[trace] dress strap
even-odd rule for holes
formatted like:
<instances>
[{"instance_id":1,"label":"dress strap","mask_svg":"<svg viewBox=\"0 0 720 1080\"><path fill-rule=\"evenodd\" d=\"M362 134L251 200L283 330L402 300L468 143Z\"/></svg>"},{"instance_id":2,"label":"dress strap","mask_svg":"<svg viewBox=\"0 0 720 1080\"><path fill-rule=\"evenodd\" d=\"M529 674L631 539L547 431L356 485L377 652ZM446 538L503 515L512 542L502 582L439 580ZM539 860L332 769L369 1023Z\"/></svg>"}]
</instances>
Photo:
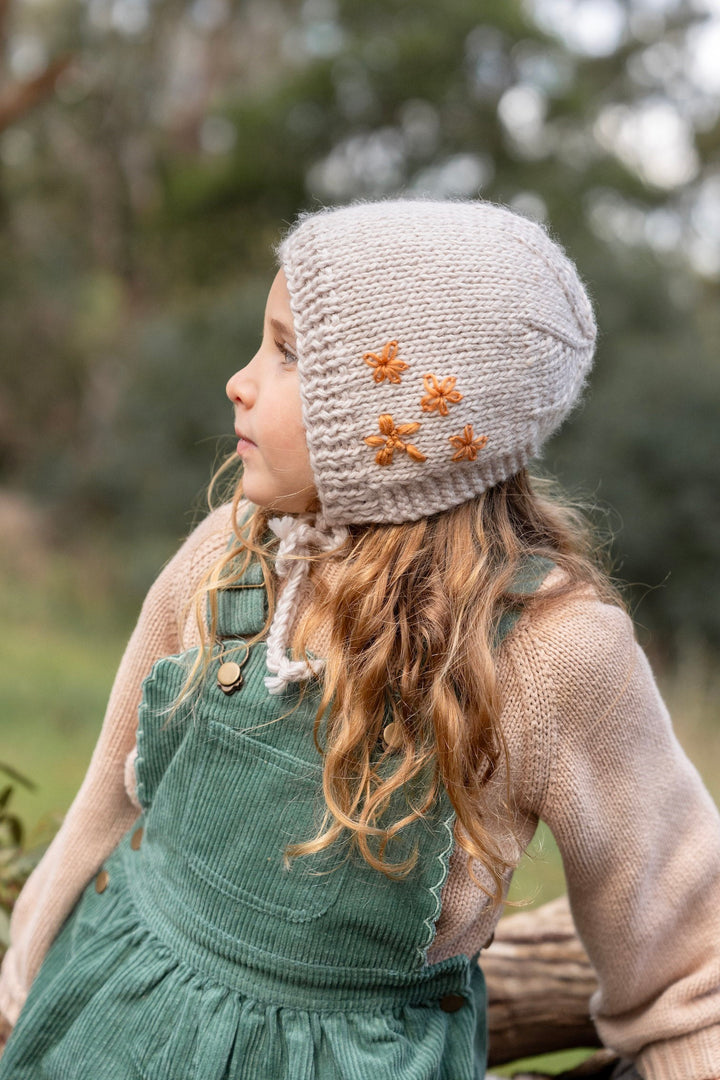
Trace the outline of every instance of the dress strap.
<instances>
[{"instance_id":1,"label":"dress strap","mask_svg":"<svg viewBox=\"0 0 720 1080\"><path fill-rule=\"evenodd\" d=\"M268 612L267 597L261 565L256 558L252 558L242 576L231 585L224 586L217 591L217 636L223 638L253 636L261 630L267 618ZM239 525L245 525L255 508L247 506L239 517ZM231 533L225 550L230 550L235 542L235 534ZM272 534L268 533L264 539L271 538Z\"/></svg>"},{"instance_id":2,"label":"dress strap","mask_svg":"<svg viewBox=\"0 0 720 1080\"><path fill-rule=\"evenodd\" d=\"M550 572L557 566L552 560L540 556L530 555L523 563L517 572L508 591L510 595L519 596L519 603L503 613L496 628L494 638L494 644L496 649L510 633L522 614L522 598L537 591Z\"/></svg>"}]
</instances>

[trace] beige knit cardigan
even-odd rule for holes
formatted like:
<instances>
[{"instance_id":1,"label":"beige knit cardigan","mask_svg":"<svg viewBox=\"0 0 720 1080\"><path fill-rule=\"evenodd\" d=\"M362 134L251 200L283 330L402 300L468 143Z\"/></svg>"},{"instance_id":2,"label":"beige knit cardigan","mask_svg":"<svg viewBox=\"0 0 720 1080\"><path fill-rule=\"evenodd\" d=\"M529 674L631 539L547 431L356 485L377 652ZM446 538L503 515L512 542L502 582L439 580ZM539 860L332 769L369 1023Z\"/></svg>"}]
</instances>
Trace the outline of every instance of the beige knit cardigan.
<instances>
[{"instance_id":1,"label":"beige knit cardigan","mask_svg":"<svg viewBox=\"0 0 720 1080\"><path fill-rule=\"evenodd\" d=\"M504 701L502 720L508 746L515 817L510 823L502 810L503 777L489 790L482 810L508 857L517 862L540 817L550 826L561 850L575 924L600 979L591 1007L602 1040L625 1056L634 1057L647 1080L720 1080L720 816L698 775L677 742L651 672L625 613L584 593L540 616L522 618L499 652L498 671ZM138 816L132 763L141 683L156 659L197 645L198 637L189 601L206 571L226 548L232 521L227 504L207 517L165 567L148 594L118 671L99 739L81 787L49 849L19 895L11 921L11 944L0 972L0 1012L14 1024L47 949L87 883ZM430 962L461 952L471 955L489 940L498 915L468 877L460 852L452 860Z\"/></svg>"}]
</instances>

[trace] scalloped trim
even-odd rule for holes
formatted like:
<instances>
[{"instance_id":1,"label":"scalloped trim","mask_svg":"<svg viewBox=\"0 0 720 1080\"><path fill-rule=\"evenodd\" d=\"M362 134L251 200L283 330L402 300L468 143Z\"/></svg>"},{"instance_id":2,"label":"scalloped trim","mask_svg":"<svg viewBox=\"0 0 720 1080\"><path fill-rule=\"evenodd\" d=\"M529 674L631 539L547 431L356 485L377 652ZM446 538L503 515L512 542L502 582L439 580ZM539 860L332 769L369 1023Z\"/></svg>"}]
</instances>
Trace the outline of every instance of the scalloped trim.
<instances>
[{"instance_id":1,"label":"scalloped trim","mask_svg":"<svg viewBox=\"0 0 720 1080\"><path fill-rule=\"evenodd\" d=\"M454 811L443 822L443 826L448 832L448 842L446 846L436 857L440 865L440 876L436 882L429 890L435 901L434 909L424 921L427 931L426 940L417 946L419 964L424 966L427 962L427 953L436 936L436 922L441 910L441 891L448 877L450 857L454 846L454 829L455 815Z\"/></svg>"},{"instance_id":2,"label":"scalloped trim","mask_svg":"<svg viewBox=\"0 0 720 1080\"><path fill-rule=\"evenodd\" d=\"M144 812L148 809L145 787L140 766L144 764L145 721L149 708L147 697L147 690L156 682L159 659L153 665L149 673L143 681L141 688L141 701L138 711L138 723L136 731L136 754L133 765L135 776L135 788L136 796L141 808Z\"/></svg>"},{"instance_id":3,"label":"scalloped trim","mask_svg":"<svg viewBox=\"0 0 720 1080\"><path fill-rule=\"evenodd\" d=\"M145 761L145 742L146 736L145 721L150 709L150 703L148 699L148 693L157 681L160 666L167 661L180 661L198 648L193 648L158 658L153 664L148 674L141 683L141 699L138 709L138 722L136 730L136 746L137 752L134 762L134 767L136 786L136 795L142 811L147 812L149 804L141 767Z\"/></svg>"}]
</instances>

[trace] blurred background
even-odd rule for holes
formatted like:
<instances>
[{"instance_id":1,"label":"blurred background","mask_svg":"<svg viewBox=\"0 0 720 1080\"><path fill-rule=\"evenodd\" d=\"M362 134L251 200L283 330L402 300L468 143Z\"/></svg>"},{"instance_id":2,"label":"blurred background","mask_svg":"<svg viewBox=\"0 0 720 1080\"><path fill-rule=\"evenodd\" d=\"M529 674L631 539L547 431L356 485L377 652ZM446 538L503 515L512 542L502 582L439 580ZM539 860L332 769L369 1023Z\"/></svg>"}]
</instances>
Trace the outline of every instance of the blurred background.
<instances>
[{"instance_id":1,"label":"blurred background","mask_svg":"<svg viewBox=\"0 0 720 1080\"><path fill-rule=\"evenodd\" d=\"M577 263L597 306L601 333L594 377L584 404L547 450L542 466L592 506L600 530L611 536L614 565L687 747L717 798L720 794L717 654L720 647L720 497L718 486L720 375L720 0L244 0L0 0L0 697L0 760L36 783L34 792L13 778L0 820L23 819L30 844L55 827L81 780L99 728L113 672L147 586L196 519L214 463L234 447L224 381L258 346L265 294L274 272L272 248L300 208L400 192L486 197L546 223ZM551 859L544 899L563 884Z\"/></svg>"}]
</instances>

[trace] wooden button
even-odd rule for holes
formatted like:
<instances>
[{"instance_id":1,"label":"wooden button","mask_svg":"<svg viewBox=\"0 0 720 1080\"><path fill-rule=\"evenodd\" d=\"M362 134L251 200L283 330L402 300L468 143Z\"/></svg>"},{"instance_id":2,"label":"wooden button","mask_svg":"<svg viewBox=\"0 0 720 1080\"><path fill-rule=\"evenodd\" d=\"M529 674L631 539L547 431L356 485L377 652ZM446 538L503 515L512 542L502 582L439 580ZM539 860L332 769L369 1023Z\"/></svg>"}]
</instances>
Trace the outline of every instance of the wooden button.
<instances>
[{"instance_id":1,"label":"wooden button","mask_svg":"<svg viewBox=\"0 0 720 1080\"><path fill-rule=\"evenodd\" d=\"M107 887L109 880L109 874L105 869L101 869L97 875L95 881L95 888L97 893L103 893Z\"/></svg>"},{"instance_id":2,"label":"wooden button","mask_svg":"<svg viewBox=\"0 0 720 1080\"><path fill-rule=\"evenodd\" d=\"M136 851L140 848L142 842L143 836L144 831L142 825L135 830L132 836L130 843L131 848Z\"/></svg>"},{"instance_id":3,"label":"wooden button","mask_svg":"<svg viewBox=\"0 0 720 1080\"><path fill-rule=\"evenodd\" d=\"M396 721L387 725L383 731L383 739L387 747L391 749L397 749L403 746L404 740L402 726L400 722Z\"/></svg>"},{"instance_id":4,"label":"wooden button","mask_svg":"<svg viewBox=\"0 0 720 1080\"><path fill-rule=\"evenodd\" d=\"M454 993L450 993L445 995L440 999L439 1004L441 1010L447 1013L454 1013L463 1007L465 1003L465 999L462 995Z\"/></svg>"},{"instance_id":5,"label":"wooden button","mask_svg":"<svg viewBox=\"0 0 720 1080\"><path fill-rule=\"evenodd\" d=\"M227 661L221 665L218 670L217 677L218 685L226 694L230 694L241 686L243 681L240 665L234 661Z\"/></svg>"}]
</instances>

